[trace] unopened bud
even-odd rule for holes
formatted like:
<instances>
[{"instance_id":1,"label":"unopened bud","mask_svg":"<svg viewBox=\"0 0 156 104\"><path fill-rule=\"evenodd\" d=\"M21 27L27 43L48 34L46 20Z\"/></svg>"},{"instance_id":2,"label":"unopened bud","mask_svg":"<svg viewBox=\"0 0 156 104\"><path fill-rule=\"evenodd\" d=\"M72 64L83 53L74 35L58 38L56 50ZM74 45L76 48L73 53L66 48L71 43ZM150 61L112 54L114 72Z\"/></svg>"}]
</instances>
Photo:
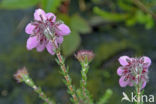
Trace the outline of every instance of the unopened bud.
<instances>
[{"instance_id":1,"label":"unopened bud","mask_svg":"<svg viewBox=\"0 0 156 104\"><path fill-rule=\"evenodd\" d=\"M93 59L95 55L92 51L85 50L82 50L78 51L78 53L74 56L81 62L87 62L85 61L90 62L93 60Z\"/></svg>"},{"instance_id":2,"label":"unopened bud","mask_svg":"<svg viewBox=\"0 0 156 104\"><path fill-rule=\"evenodd\" d=\"M14 78L19 82L22 82L23 81L23 77L27 75L28 75L27 69L24 67L20 69L15 73L17 74L14 74Z\"/></svg>"}]
</instances>

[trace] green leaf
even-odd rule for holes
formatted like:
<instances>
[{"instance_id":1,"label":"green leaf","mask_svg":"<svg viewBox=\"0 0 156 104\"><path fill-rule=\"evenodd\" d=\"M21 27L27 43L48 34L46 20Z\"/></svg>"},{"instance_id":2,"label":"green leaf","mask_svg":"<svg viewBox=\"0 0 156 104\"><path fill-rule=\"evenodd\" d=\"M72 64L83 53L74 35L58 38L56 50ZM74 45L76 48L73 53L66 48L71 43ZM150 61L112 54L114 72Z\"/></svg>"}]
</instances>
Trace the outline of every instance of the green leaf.
<instances>
[{"instance_id":1,"label":"green leaf","mask_svg":"<svg viewBox=\"0 0 156 104\"><path fill-rule=\"evenodd\" d=\"M128 18L126 17L129 17L129 14L124 13L124 14L115 13L111 13L100 9L101 8L95 7L94 6L93 11L94 13L100 16L104 19L108 21L118 22L121 21L123 21Z\"/></svg>"},{"instance_id":2,"label":"green leaf","mask_svg":"<svg viewBox=\"0 0 156 104\"><path fill-rule=\"evenodd\" d=\"M146 16L142 11L138 10L137 12L136 10L136 17L138 22L142 24L146 23Z\"/></svg>"},{"instance_id":3,"label":"green leaf","mask_svg":"<svg viewBox=\"0 0 156 104\"><path fill-rule=\"evenodd\" d=\"M91 32L91 28L87 22L85 22L87 21L83 19L83 18L78 15L74 15L71 19L70 25L72 30L82 33L85 33L83 34Z\"/></svg>"},{"instance_id":4,"label":"green leaf","mask_svg":"<svg viewBox=\"0 0 156 104\"><path fill-rule=\"evenodd\" d=\"M118 0L118 4L121 9L127 11L131 11L136 8L133 6L133 4L132 0Z\"/></svg>"},{"instance_id":5,"label":"green leaf","mask_svg":"<svg viewBox=\"0 0 156 104\"><path fill-rule=\"evenodd\" d=\"M41 5L43 9L47 12L54 12L54 14L57 10L57 9L61 4L62 0L41 0Z\"/></svg>"},{"instance_id":6,"label":"green leaf","mask_svg":"<svg viewBox=\"0 0 156 104\"><path fill-rule=\"evenodd\" d=\"M126 20L128 21L125 21L127 26L134 26L136 24L137 20L135 16L133 17Z\"/></svg>"},{"instance_id":7,"label":"green leaf","mask_svg":"<svg viewBox=\"0 0 156 104\"><path fill-rule=\"evenodd\" d=\"M81 39L79 35L76 31L72 31L70 35L69 36L65 36L64 39L63 46L62 44L63 48L63 52L65 56L67 56L71 54L77 49L80 44Z\"/></svg>"},{"instance_id":8,"label":"green leaf","mask_svg":"<svg viewBox=\"0 0 156 104\"><path fill-rule=\"evenodd\" d=\"M0 3L0 8L9 9L23 9L31 7L35 5L40 1L38 0L2 0Z\"/></svg>"},{"instance_id":9,"label":"green leaf","mask_svg":"<svg viewBox=\"0 0 156 104\"><path fill-rule=\"evenodd\" d=\"M145 25L146 29L152 29L150 28L154 27L154 21L151 15L148 14L147 16L147 20L145 21L147 21Z\"/></svg>"}]
</instances>

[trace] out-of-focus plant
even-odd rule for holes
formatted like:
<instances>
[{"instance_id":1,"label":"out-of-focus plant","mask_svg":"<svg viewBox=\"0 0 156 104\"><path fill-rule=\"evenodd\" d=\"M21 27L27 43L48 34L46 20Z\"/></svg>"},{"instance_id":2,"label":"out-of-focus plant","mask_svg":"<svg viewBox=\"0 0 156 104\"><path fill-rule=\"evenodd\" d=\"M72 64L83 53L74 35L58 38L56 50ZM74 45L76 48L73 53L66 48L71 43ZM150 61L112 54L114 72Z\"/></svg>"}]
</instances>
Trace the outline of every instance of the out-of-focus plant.
<instances>
[{"instance_id":1,"label":"out-of-focus plant","mask_svg":"<svg viewBox=\"0 0 156 104\"><path fill-rule=\"evenodd\" d=\"M103 98L100 98L99 102L96 104L107 104L108 103L108 99L112 96L113 93L112 90L108 89L107 88L106 93L101 97Z\"/></svg>"},{"instance_id":2,"label":"out-of-focus plant","mask_svg":"<svg viewBox=\"0 0 156 104\"><path fill-rule=\"evenodd\" d=\"M150 8L148 8L141 2L143 1L135 0L119 0L117 1L118 5L119 6L115 6L120 9L116 11L116 10L111 11L103 10L98 7L94 7L93 10L93 12L100 16L105 20L109 21L110 22L126 22L124 23L128 26L133 26L137 24L137 23L140 24L144 24L146 29L151 29L154 25L154 20L152 20L156 17L154 13L152 12L151 12Z\"/></svg>"}]
</instances>

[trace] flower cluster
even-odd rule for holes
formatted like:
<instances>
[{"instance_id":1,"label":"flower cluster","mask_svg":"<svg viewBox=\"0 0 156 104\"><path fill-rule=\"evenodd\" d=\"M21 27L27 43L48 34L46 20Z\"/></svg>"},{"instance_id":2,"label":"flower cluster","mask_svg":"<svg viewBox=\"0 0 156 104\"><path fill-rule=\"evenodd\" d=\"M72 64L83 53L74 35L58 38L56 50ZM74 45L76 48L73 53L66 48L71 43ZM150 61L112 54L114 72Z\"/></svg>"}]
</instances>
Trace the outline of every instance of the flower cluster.
<instances>
[{"instance_id":1,"label":"flower cluster","mask_svg":"<svg viewBox=\"0 0 156 104\"><path fill-rule=\"evenodd\" d=\"M54 45L51 40L54 39L55 39L55 46L56 46L60 45L63 41L63 36L67 35L71 32L68 26L63 23L59 21L56 21L56 16L52 13L46 13L41 9L37 9L34 14L34 21L30 23L26 26L25 31L28 34L30 34L30 36L27 41L27 48L28 50L32 50L34 47L39 52L41 52L46 48L48 52L52 55L56 54L55 53L54 51L56 47L54 47Z\"/></svg>"},{"instance_id":2,"label":"flower cluster","mask_svg":"<svg viewBox=\"0 0 156 104\"><path fill-rule=\"evenodd\" d=\"M95 55L94 54L92 51L84 50L80 50L80 52L79 50L75 56L80 62L86 62L84 61L91 62L92 61Z\"/></svg>"},{"instance_id":3,"label":"flower cluster","mask_svg":"<svg viewBox=\"0 0 156 104\"><path fill-rule=\"evenodd\" d=\"M119 67L117 71L117 74L122 77L120 78L119 83L121 87L126 87L127 85L132 86L140 85L143 89L145 87L147 82L149 78L148 77L148 69L151 64L151 60L150 58L145 56L138 58L131 58L127 56L122 56L119 58L119 62L122 66Z\"/></svg>"}]
</instances>

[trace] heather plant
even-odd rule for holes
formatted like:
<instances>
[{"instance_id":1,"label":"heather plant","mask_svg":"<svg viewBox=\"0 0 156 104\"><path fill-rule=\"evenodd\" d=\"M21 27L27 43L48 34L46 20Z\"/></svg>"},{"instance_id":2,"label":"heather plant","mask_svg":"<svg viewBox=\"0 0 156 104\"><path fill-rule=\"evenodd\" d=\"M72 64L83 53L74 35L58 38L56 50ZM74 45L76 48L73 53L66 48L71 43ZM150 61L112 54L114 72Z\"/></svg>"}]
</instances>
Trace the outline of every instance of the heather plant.
<instances>
[{"instance_id":1,"label":"heather plant","mask_svg":"<svg viewBox=\"0 0 156 104\"><path fill-rule=\"evenodd\" d=\"M75 88L72 82L72 78L69 74L69 69L70 68L65 65L65 60L61 53L61 47L60 47L63 41L63 37L70 34L71 30L70 29L67 25L62 22L64 21L56 20L55 14L51 13L45 13L45 11L41 9L36 9L34 15L34 21L33 21L26 26L25 31L26 33L30 35L27 41L27 45L26 46L27 50L31 50L35 48L36 48L36 51L41 52L46 48L48 52L52 55L56 55L56 61L58 65L59 65L61 70L60 69L61 74L64 78L63 82L66 86L68 91L67 91L71 96L71 102L75 104L94 104L94 101L91 96L88 90L87 89L87 73L89 69L89 65L95 56L93 52L88 50L79 50L75 56L80 63L82 68L81 71L82 78L80 82L80 88ZM28 73L26 68L25 67L23 68L18 70L16 74L14 75L15 79L19 82L23 82L27 85L33 88L34 90L39 96L46 104L55 104L55 101L47 97L40 87L37 87L34 82L30 77ZM102 97L98 103L99 104L105 104L112 94L112 90L108 89L104 96Z\"/></svg>"},{"instance_id":2,"label":"heather plant","mask_svg":"<svg viewBox=\"0 0 156 104\"><path fill-rule=\"evenodd\" d=\"M26 26L25 31L29 36L26 46L27 50L31 50L35 48L37 52L42 52L46 48L49 53L56 56L56 61L60 68L60 70L61 74L64 78L63 82L67 88L67 91L71 97L71 102L74 104L107 104L107 102L113 93L111 89L106 90L106 93L102 96L98 102L95 102L93 98L92 99L92 95L87 88L87 74L89 70L89 66L93 59L94 59L95 55L92 51L86 50L82 50L78 51L75 55L75 57L79 62L81 66L81 75L80 86L81 87L77 88L73 85L72 79L69 73L69 68L65 63L65 59L61 53L61 45L63 41L64 36L69 35L72 30L62 21L57 19L56 18L55 14L51 13L46 13L44 10L40 9L36 9L34 15L34 21L31 22ZM139 104L143 104L141 97L143 93L143 89L144 89L149 79L148 75L150 64L151 66L151 60L149 57L145 56L138 58L131 58L127 56L122 56L119 58L119 62L121 65L117 70L117 74L121 77L119 81L120 86L123 87L130 86L130 87L134 86L137 97L137 99L136 103ZM26 67L22 67L24 68L18 70L16 74L14 75L15 79L19 82L23 82L30 87L34 88L33 89L45 103L46 104L55 104L56 102L52 99L46 96L46 95L40 87L38 87L28 74Z\"/></svg>"}]
</instances>

